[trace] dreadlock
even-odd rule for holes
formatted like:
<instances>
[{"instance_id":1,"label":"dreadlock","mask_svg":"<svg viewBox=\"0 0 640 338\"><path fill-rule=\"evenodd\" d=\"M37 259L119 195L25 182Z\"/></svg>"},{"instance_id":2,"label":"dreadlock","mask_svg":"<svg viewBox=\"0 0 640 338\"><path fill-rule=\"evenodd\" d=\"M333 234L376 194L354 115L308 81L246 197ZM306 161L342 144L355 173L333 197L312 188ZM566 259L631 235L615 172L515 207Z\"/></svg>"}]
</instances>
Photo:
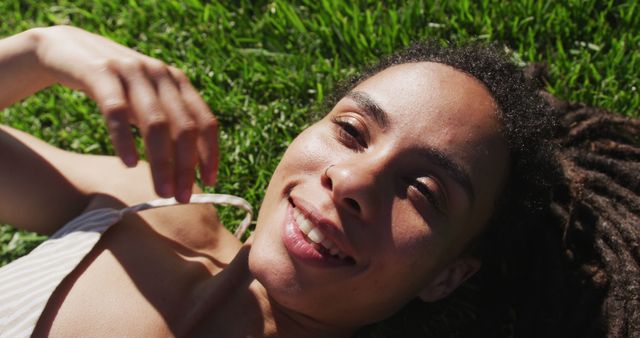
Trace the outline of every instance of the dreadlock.
<instances>
[{"instance_id":1,"label":"dreadlock","mask_svg":"<svg viewBox=\"0 0 640 338\"><path fill-rule=\"evenodd\" d=\"M562 169L563 179L557 188L550 212L562 234L562 243L567 270L572 272L571 281L580 292L575 292L574 306L567 309L572 329L583 337L640 337L640 120L633 120L604 110L583 105L550 100L563 116L562 125L558 132L557 140L561 147L557 157ZM593 304L597 312L593 318L585 309L577 308L578 304ZM595 320L597 327L592 329L582 329L583 323Z\"/></svg>"},{"instance_id":2,"label":"dreadlock","mask_svg":"<svg viewBox=\"0 0 640 338\"><path fill-rule=\"evenodd\" d=\"M545 67L537 63L522 71L513 65L505 54L490 46L477 45L440 47L432 42L415 46L385 60L342 86L337 97L368 77L392 65L409 62L432 61L447 64L472 75L487 86L501 110L499 114L510 149L512 165L508 186L496 207L497 212L491 220L477 253L483 260L483 270L448 298L428 305L416 299L386 321L364 328L357 337L639 337L640 331L640 122L597 108L562 101L543 91L535 91L544 83Z\"/></svg>"}]
</instances>

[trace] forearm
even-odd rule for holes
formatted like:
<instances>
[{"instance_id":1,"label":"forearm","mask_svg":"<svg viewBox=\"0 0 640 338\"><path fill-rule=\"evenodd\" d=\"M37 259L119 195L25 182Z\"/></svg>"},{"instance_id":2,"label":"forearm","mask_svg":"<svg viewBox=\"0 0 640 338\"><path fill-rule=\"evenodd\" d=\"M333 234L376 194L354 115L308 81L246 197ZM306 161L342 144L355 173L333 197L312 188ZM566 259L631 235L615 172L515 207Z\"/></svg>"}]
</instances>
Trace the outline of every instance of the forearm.
<instances>
[{"instance_id":1,"label":"forearm","mask_svg":"<svg viewBox=\"0 0 640 338\"><path fill-rule=\"evenodd\" d=\"M87 194L77 184L77 179L62 172L69 161L70 154L49 145L26 134L4 126L0 126L0 184L0 223L8 223L20 229L33 231L45 234L50 234L67 221L82 211L89 201Z\"/></svg>"},{"instance_id":2,"label":"forearm","mask_svg":"<svg viewBox=\"0 0 640 338\"><path fill-rule=\"evenodd\" d=\"M37 58L36 51L39 39L38 29L32 29L4 39L0 40L0 109L3 109L20 100L34 93L55 83L55 81L40 65Z\"/></svg>"}]
</instances>

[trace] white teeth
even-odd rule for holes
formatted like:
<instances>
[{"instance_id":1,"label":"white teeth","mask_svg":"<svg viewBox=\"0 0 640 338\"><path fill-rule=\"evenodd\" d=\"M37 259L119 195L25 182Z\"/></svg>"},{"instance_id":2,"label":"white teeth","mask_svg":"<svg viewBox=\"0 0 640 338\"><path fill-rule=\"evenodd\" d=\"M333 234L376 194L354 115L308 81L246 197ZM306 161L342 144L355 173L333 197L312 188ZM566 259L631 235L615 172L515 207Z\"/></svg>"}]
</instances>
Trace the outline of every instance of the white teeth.
<instances>
[{"instance_id":1,"label":"white teeth","mask_svg":"<svg viewBox=\"0 0 640 338\"><path fill-rule=\"evenodd\" d=\"M296 209L294 209L294 217L296 220L301 231L307 235L313 228L313 224L308 220Z\"/></svg>"},{"instance_id":2,"label":"white teeth","mask_svg":"<svg viewBox=\"0 0 640 338\"><path fill-rule=\"evenodd\" d=\"M326 249L330 249L335 246L334 245L333 242L329 241L331 240L325 239L322 241L323 248L324 246Z\"/></svg>"},{"instance_id":3,"label":"white teeth","mask_svg":"<svg viewBox=\"0 0 640 338\"><path fill-rule=\"evenodd\" d=\"M320 244L326 249L328 250L331 255L336 256L342 259L348 257L338 249L335 244L330 240L325 238L325 235L317 228L297 209L293 209L294 211L294 218L295 218L299 228L309 239L315 243Z\"/></svg>"},{"instance_id":4,"label":"white teeth","mask_svg":"<svg viewBox=\"0 0 640 338\"><path fill-rule=\"evenodd\" d=\"M307 235L312 241L319 244L320 243L324 240L324 234L317 229L318 228L312 228Z\"/></svg>"},{"instance_id":5,"label":"white teeth","mask_svg":"<svg viewBox=\"0 0 640 338\"><path fill-rule=\"evenodd\" d=\"M301 231L307 235L309 235L312 230L314 230L313 224L309 221L305 219L299 219L298 222L299 227Z\"/></svg>"}]
</instances>

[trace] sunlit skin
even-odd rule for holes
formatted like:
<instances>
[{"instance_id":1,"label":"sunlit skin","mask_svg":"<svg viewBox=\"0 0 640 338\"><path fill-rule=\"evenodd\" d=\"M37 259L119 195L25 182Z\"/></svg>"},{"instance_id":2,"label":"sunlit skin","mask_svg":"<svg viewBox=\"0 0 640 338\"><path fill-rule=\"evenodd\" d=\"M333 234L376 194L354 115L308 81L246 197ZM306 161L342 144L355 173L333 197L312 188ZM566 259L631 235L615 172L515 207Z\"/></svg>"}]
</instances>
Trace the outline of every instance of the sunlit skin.
<instances>
[{"instance_id":1,"label":"sunlit skin","mask_svg":"<svg viewBox=\"0 0 640 338\"><path fill-rule=\"evenodd\" d=\"M328 115L301 133L291 144L273 175L261 208L249 258L250 270L276 303L295 318L348 332L361 325L385 318L417 296L427 300L435 300L445 296L479 268L480 262L463 254L468 244L485 226L508 173L508 150L500 131L496 105L487 89L475 78L446 65L422 62L391 66L359 84L333 108ZM350 248L354 264L331 268L310 266L290 253L281 240L287 214L294 205L304 205L333 224Z\"/></svg>"},{"instance_id":2,"label":"sunlit skin","mask_svg":"<svg viewBox=\"0 0 640 338\"><path fill-rule=\"evenodd\" d=\"M389 67L356 86L325 117L301 133L288 148L268 187L253 236L243 245L219 223L213 206L184 206L151 210L127 217L106 231L81 264L57 286L33 331L33 336L112 336L329 337L349 336L358 327L387 317L415 297L431 302L446 296L481 267L478 260L467 255L469 244L484 228L508 174L508 151L500 132L496 103L482 84L469 75L442 64L414 63ZM201 169L212 182L216 165L215 121L194 88L186 82L166 81L169 76L185 79L184 74L153 59L76 28L54 27L29 31L0 41L0 82L7 82L7 91L0 92L0 106L5 106L57 82L81 89L95 99L105 115L118 151L128 165L126 146L132 136L121 131L123 118L140 121L150 161L127 170L117 158L76 154L58 149L9 127L0 127L0 149L7 165L0 166L0 176L6 183L1 193L0 220L23 229L49 234L81 212L108 207L121 208L154 199L166 183L171 186L167 195L183 200L192 192L190 181L166 174L182 166L185 178L192 175L196 157L202 157ZM313 222L350 257L339 260L311 244L299 227ZM175 161L156 160L169 156L165 148L176 148ZM198 140L178 136L193 134L194 122L200 132ZM194 109L185 111L171 104L179 101ZM195 144L209 145L196 155ZM113 110L115 102L123 103L128 108ZM57 197L41 193L43 185ZM305 215L303 220L292 216L299 212Z\"/></svg>"}]
</instances>

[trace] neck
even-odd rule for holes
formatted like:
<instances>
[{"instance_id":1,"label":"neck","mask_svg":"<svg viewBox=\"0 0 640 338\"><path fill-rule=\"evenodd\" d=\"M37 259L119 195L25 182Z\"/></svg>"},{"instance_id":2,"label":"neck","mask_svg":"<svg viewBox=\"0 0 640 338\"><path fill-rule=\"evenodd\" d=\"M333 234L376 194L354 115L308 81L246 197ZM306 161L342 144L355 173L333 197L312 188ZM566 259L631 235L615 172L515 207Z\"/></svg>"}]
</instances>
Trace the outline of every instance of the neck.
<instances>
[{"instance_id":1,"label":"neck","mask_svg":"<svg viewBox=\"0 0 640 338\"><path fill-rule=\"evenodd\" d=\"M248 267L248 260L250 245L246 244L240 250L234 259L222 272L203 282L194 289L194 293L182 327L187 336L207 336L214 332L219 336L232 337L244 337L248 336L263 337L348 337L350 332L340 332L327 325L305 315L283 307L270 297L267 291L251 273Z\"/></svg>"},{"instance_id":2,"label":"neck","mask_svg":"<svg viewBox=\"0 0 640 338\"><path fill-rule=\"evenodd\" d=\"M264 337L332 337L336 338L341 337L350 337L354 330L340 329L319 321L307 315L284 307L278 303L272 298L267 295L265 290L266 299L269 306L269 312L271 316L271 329ZM263 291L265 289L260 285Z\"/></svg>"}]
</instances>

